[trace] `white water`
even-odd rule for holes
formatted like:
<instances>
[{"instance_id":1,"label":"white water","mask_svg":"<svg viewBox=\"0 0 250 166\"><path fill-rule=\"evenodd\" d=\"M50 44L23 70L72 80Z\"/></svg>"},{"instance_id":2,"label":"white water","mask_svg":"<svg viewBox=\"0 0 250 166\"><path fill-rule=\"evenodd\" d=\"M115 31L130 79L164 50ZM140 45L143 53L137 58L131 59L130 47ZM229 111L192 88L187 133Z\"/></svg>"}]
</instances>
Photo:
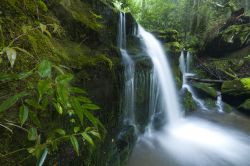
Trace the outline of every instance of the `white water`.
<instances>
[{"instance_id":1,"label":"white water","mask_svg":"<svg viewBox=\"0 0 250 166\"><path fill-rule=\"evenodd\" d=\"M126 17L125 13L120 13L119 31L118 38L118 46L120 49L121 54L122 56L122 60L124 67L124 75L125 81L123 101L121 102L123 103L122 107L124 114L124 124L129 125L135 125L135 114L134 116L135 108L135 99L134 80L134 76L135 68L133 60L131 58L128 53L126 49Z\"/></svg>"},{"instance_id":2,"label":"white water","mask_svg":"<svg viewBox=\"0 0 250 166\"><path fill-rule=\"evenodd\" d=\"M154 65L154 72L155 78L158 83L157 85L159 86L160 91L160 95L159 95L161 104L161 108L164 108L165 113L167 116L168 124L172 125L179 120L178 119L182 116L180 111L174 111L176 110L180 110L180 107L179 107L177 94L174 82L172 77L172 73L170 67L166 58L167 58L158 40L151 34L147 32L140 26L139 27L139 34L141 37L145 45L145 48L147 53L150 57Z\"/></svg>"},{"instance_id":3,"label":"white water","mask_svg":"<svg viewBox=\"0 0 250 166\"><path fill-rule=\"evenodd\" d=\"M161 103L161 107L165 112L169 125L165 125L162 130L158 131L153 130L149 130L144 135L140 136L132 155L128 163L129 166L249 166L250 164L249 156L250 152L250 141L248 140L249 136L224 127L219 126L213 123L204 120L192 118L185 118L181 116L181 112L176 91L169 64L160 43L151 34L147 32L141 27L139 27L139 33L145 46L146 51L152 60L154 67L154 72L153 72L155 80L158 83L160 95L154 95L160 97Z\"/></svg>"},{"instance_id":4,"label":"white water","mask_svg":"<svg viewBox=\"0 0 250 166\"><path fill-rule=\"evenodd\" d=\"M198 97L195 93L192 87L188 84L187 79L188 76L192 76L196 74L190 73L190 70L191 56L189 52L188 51L185 58L184 50L183 52L182 50L179 60L179 66L182 73L183 79L182 89L183 91L186 90L191 94L193 99L198 106L203 110L208 110L205 105L203 101L200 99Z\"/></svg>"},{"instance_id":5,"label":"white water","mask_svg":"<svg viewBox=\"0 0 250 166\"><path fill-rule=\"evenodd\" d=\"M217 91L217 99L216 104L218 112L223 113L224 111L223 110L224 104L223 104L221 92Z\"/></svg>"}]
</instances>

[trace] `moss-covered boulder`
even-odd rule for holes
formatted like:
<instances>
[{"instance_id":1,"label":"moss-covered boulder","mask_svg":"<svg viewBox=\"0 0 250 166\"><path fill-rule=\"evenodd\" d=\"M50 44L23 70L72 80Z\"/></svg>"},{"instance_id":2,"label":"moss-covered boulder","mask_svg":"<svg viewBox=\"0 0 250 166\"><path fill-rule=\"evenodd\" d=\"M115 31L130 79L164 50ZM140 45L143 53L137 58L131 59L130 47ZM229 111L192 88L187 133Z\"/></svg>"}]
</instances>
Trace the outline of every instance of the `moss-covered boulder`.
<instances>
[{"instance_id":1,"label":"moss-covered boulder","mask_svg":"<svg viewBox=\"0 0 250 166\"><path fill-rule=\"evenodd\" d=\"M248 114L250 114L250 99L248 99L238 107L238 109Z\"/></svg>"},{"instance_id":2,"label":"moss-covered boulder","mask_svg":"<svg viewBox=\"0 0 250 166\"><path fill-rule=\"evenodd\" d=\"M196 90L194 91L197 91L201 96L208 97L216 99L217 97L217 92L214 87L213 88L211 84L199 83L192 83L192 87Z\"/></svg>"},{"instance_id":3,"label":"moss-covered boulder","mask_svg":"<svg viewBox=\"0 0 250 166\"><path fill-rule=\"evenodd\" d=\"M243 24L239 25L233 25L220 32L214 39L209 42L208 43L206 46L205 52L212 54L215 53L224 53L228 52L235 51L246 46L250 44L250 24Z\"/></svg>"},{"instance_id":4,"label":"moss-covered boulder","mask_svg":"<svg viewBox=\"0 0 250 166\"><path fill-rule=\"evenodd\" d=\"M243 101L250 97L250 78L242 78L242 79L230 81L225 81L222 85L222 94L223 100L234 105L240 105L242 102Z\"/></svg>"}]
</instances>

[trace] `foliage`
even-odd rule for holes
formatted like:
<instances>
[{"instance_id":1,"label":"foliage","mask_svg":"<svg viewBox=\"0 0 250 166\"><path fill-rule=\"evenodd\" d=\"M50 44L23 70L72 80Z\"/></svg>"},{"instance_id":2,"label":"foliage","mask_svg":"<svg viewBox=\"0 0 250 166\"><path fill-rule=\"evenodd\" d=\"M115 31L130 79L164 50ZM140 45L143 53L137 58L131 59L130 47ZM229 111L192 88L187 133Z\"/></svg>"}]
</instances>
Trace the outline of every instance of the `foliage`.
<instances>
[{"instance_id":1,"label":"foliage","mask_svg":"<svg viewBox=\"0 0 250 166\"><path fill-rule=\"evenodd\" d=\"M1 133L0 137L1 141L0 148L0 165L4 164L11 165L17 164L22 165L34 165L35 158L38 166L48 162L48 158L56 158L54 153L59 151L65 146L73 148L77 155L83 155L83 152L91 153L97 144L98 140L103 139L104 127L100 121L96 117L97 111L101 108L91 102L84 90L74 86L74 76L71 72L71 68L66 66L76 63L74 58L69 59L72 54L63 51L57 44L59 41L68 40L65 35L65 29L61 26L59 21L49 11L49 6L52 2L44 0L2 0L0 7L0 96L0 129ZM76 44L84 52L77 50L78 56L84 59L76 64L81 67L85 65L94 66L90 63L105 63L110 69L112 66L112 61L103 54L91 57L93 52L87 52L83 43ZM84 17L78 15L74 15L84 24L95 30L100 30L103 26L97 22L102 18L93 12L89 6L84 6L88 15ZM74 11L77 6L67 6L70 12Z\"/></svg>"},{"instance_id":2,"label":"foliage","mask_svg":"<svg viewBox=\"0 0 250 166\"><path fill-rule=\"evenodd\" d=\"M5 113L9 110L13 110L19 106L19 120L20 126L16 121L11 124L3 122L0 123L10 129L12 126L22 128L23 132L27 132L27 140L32 142L28 147L21 145L25 147L23 150L27 150L32 155L36 157L38 163L43 163L47 155L57 150L62 142L70 141L78 156L80 153L80 145L79 141L81 137L84 142L88 142L91 146L95 146L94 139L95 138L101 139L100 133L104 128L100 121L96 117L92 115L92 111L99 110L99 107L92 103L92 101L85 96L86 92L83 90L70 85L70 83L73 78L72 74L65 72L62 68L59 72L57 71L59 67L53 68L51 61L43 60L30 77L40 78L33 82L30 89L27 88L26 91L17 94L3 101L0 106L1 114ZM44 118L51 116L51 114L56 114L55 120L61 117L68 119L68 123L73 123L70 128L65 129L53 127L47 128L46 121ZM13 152L8 152L10 153L3 154L2 158L6 157Z\"/></svg>"}]
</instances>

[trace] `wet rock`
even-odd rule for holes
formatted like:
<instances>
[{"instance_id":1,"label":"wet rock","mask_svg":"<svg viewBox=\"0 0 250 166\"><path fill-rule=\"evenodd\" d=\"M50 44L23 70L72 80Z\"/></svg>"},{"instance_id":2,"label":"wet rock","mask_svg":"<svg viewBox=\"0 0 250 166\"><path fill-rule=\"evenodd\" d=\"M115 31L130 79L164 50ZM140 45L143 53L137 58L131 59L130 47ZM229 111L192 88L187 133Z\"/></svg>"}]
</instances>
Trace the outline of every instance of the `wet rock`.
<instances>
[{"instance_id":1,"label":"wet rock","mask_svg":"<svg viewBox=\"0 0 250 166\"><path fill-rule=\"evenodd\" d=\"M216 92L215 88L212 87L211 84L199 83L192 83L192 86L201 96L208 97L216 99L217 97L217 90Z\"/></svg>"}]
</instances>

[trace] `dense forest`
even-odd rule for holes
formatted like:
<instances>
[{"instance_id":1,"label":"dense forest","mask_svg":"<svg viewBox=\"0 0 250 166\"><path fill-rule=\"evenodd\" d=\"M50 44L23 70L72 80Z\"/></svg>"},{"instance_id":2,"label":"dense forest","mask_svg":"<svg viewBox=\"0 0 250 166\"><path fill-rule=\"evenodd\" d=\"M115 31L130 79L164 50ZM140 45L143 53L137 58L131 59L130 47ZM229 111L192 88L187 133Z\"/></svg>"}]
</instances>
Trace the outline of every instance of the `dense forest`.
<instances>
[{"instance_id":1,"label":"dense forest","mask_svg":"<svg viewBox=\"0 0 250 166\"><path fill-rule=\"evenodd\" d=\"M245 166L250 165L248 157L250 150L249 138L250 130L250 0L245 0L1 0L0 7L0 147L0 166L28 165L71 166L183 166L189 165L196 166Z\"/></svg>"}]
</instances>

